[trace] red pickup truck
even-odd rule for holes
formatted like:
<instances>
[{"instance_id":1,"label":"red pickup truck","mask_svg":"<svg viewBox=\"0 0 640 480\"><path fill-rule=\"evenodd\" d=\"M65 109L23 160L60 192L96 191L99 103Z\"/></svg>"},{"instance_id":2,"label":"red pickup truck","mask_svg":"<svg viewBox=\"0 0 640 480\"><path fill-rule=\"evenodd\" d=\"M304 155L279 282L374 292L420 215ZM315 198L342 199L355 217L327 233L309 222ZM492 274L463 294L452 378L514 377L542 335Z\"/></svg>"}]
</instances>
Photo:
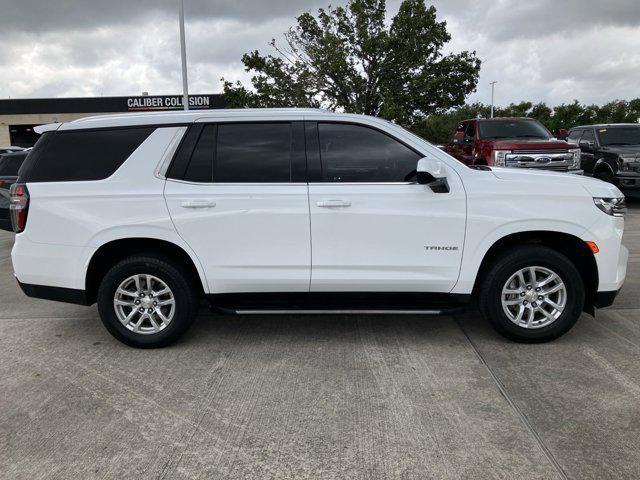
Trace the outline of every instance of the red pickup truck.
<instances>
[{"instance_id":1,"label":"red pickup truck","mask_svg":"<svg viewBox=\"0 0 640 480\"><path fill-rule=\"evenodd\" d=\"M556 139L540 122L532 118L518 117L516 118L482 118L466 120L459 123L453 135L452 142L442 147L451 156L468 165L480 165L544 169L582 174L579 148L564 141Z\"/></svg>"}]
</instances>

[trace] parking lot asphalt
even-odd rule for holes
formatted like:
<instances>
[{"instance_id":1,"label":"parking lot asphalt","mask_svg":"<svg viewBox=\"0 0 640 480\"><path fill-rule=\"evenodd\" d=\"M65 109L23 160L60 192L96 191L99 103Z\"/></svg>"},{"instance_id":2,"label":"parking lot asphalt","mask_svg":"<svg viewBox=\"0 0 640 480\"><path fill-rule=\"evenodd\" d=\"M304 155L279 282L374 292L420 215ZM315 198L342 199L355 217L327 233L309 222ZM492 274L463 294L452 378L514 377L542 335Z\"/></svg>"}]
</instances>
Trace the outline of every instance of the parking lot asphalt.
<instances>
[{"instance_id":1,"label":"parking lot asphalt","mask_svg":"<svg viewBox=\"0 0 640 480\"><path fill-rule=\"evenodd\" d=\"M0 479L80 478L333 479L551 479L555 478L604 479L640 478L640 202L630 205L624 242L631 251L627 282L613 307L598 311L595 319L584 314L574 329L558 341L541 345L520 345L502 339L474 311L458 317L380 316L214 316L204 311L181 342L162 350L136 350L118 343L102 327L95 307L83 307L30 299L21 294L13 278L10 257L12 234L0 233Z\"/></svg>"}]
</instances>

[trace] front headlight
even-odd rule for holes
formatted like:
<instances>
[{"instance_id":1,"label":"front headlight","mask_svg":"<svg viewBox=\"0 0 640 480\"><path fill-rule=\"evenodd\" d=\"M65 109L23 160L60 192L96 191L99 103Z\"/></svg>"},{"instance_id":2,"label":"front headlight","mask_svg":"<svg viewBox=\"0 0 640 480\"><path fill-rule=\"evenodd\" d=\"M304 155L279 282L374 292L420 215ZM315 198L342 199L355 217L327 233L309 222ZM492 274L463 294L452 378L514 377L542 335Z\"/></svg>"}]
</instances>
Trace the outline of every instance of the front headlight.
<instances>
[{"instance_id":1,"label":"front headlight","mask_svg":"<svg viewBox=\"0 0 640 480\"><path fill-rule=\"evenodd\" d=\"M638 167L640 167L640 156L635 154L624 154L619 156L620 162L620 167L621 171L638 171Z\"/></svg>"},{"instance_id":2,"label":"front headlight","mask_svg":"<svg viewBox=\"0 0 640 480\"><path fill-rule=\"evenodd\" d=\"M506 165L506 155L512 152L505 150L494 150L492 153L494 166L501 167L507 166Z\"/></svg>"},{"instance_id":3,"label":"front headlight","mask_svg":"<svg viewBox=\"0 0 640 480\"><path fill-rule=\"evenodd\" d=\"M622 217L626 212L626 203L624 197L614 198L602 198L594 197L593 200L595 204L600 210L609 215L618 217Z\"/></svg>"},{"instance_id":4,"label":"front headlight","mask_svg":"<svg viewBox=\"0 0 640 480\"><path fill-rule=\"evenodd\" d=\"M580 169L581 165L581 151L578 147L578 149L570 149L569 152L572 156L573 157L571 160L570 168L575 169Z\"/></svg>"}]
</instances>

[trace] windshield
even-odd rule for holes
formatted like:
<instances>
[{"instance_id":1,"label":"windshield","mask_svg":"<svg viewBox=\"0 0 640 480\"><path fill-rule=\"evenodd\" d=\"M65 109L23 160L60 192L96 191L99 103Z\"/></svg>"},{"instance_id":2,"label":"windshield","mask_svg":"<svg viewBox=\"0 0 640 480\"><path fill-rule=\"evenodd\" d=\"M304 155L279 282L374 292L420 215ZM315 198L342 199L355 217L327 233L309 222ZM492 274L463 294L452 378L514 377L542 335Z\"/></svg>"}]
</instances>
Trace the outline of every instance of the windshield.
<instances>
[{"instance_id":1,"label":"windshield","mask_svg":"<svg viewBox=\"0 0 640 480\"><path fill-rule=\"evenodd\" d=\"M614 127L597 129L597 134L601 146L614 145L640 145L640 126L630 126L628 127Z\"/></svg>"},{"instance_id":2,"label":"windshield","mask_svg":"<svg viewBox=\"0 0 640 480\"><path fill-rule=\"evenodd\" d=\"M501 139L524 138L530 138L547 139L551 138L550 132L543 126L535 120L501 120L479 121L479 137L482 139Z\"/></svg>"}]
</instances>

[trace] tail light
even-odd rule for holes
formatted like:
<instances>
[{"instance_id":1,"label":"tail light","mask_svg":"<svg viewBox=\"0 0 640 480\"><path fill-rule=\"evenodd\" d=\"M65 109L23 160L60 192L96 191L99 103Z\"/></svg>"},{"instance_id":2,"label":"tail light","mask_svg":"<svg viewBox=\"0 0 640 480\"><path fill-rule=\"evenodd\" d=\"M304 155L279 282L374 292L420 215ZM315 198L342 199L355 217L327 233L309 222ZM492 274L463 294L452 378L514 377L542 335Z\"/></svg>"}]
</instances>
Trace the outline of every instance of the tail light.
<instances>
[{"instance_id":1,"label":"tail light","mask_svg":"<svg viewBox=\"0 0 640 480\"><path fill-rule=\"evenodd\" d=\"M25 184L16 184L11 185L10 192L10 213L13 230L17 233L20 233L25 230L29 205L29 195L27 187Z\"/></svg>"},{"instance_id":2,"label":"tail light","mask_svg":"<svg viewBox=\"0 0 640 480\"><path fill-rule=\"evenodd\" d=\"M5 181L4 180L0 180L0 187L2 187L4 185Z\"/></svg>"}]
</instances>

